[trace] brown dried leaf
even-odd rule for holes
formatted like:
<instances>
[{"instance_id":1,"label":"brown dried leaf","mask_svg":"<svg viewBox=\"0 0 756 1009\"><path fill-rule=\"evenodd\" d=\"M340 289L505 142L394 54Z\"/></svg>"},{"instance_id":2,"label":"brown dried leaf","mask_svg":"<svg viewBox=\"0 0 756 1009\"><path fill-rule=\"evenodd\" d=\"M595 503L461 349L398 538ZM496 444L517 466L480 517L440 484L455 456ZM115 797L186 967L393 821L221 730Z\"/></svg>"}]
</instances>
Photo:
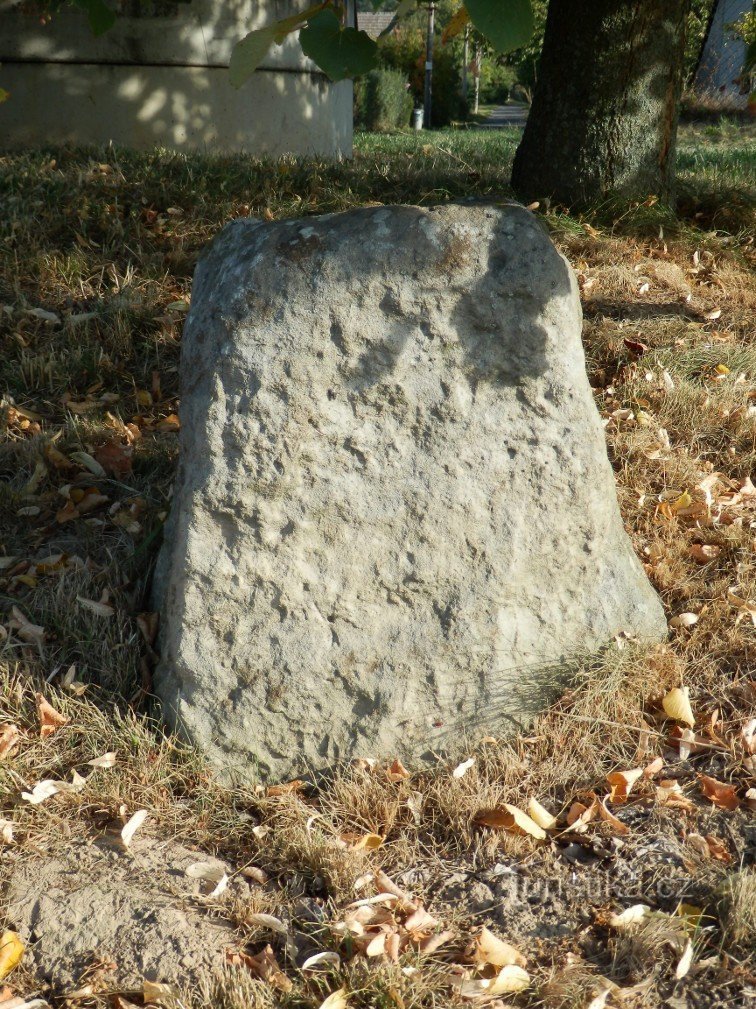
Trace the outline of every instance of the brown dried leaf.
<instances>
[{"instance_id":1,"label":"brown dried leaf","mask_svg":"<svg viewBox=\"0 0 756 1009\"><path fill-rule=\"evenodd\" d=\"M94 457L105 472L109 473L118 479L122 479L132 474L133 454L134 450L132 444L124 444L119 440L112 440L98 447L95 451Z\"/></svg>"},{"instance_id":2,"label":"brown dried leaf","mask_svg":"<svg viewBox=\"0 0 756 1009\"><path fill-rule=\"evenodd\" d=\"M737 795L735 787L732 785L720 782L710 776L704 775L699 775L699 784L704 795L715 805L719 808L730 811L733 811L740 806L740 801Z\"/></svg>"},{"instance_id":3,"label":"brown dried leaf","mask_svg":"<svg viewBox=\"0 0 756 1009\"><path fill-rule=\"evenodd\" d=\"M546 832L529 816L517 807L506 803L498 807L479 812L475 817L475 823L481 826L507 830L519 834L528 835L540 840L547 838Z\"/></svg>"},{"instance_id":4,"label":"brown dried leaf","mask_svg":"<svg viewBox=\"0 0 756 1009\"><path fill-rule=\"evenodd\" d=\"M5 723L0 725L0 760L7 758L15 751L20 742L20 732L17 726L12 723Z\"/></svg>"},{"instance_id":5,"label":"brown dried leaf","mask_svg":"<svg viewBox=\"0 0 756 1009\"><path fill-rule=\"evenodd\" d=\"M40 738L47 738L64 725L68 723L70 719L60 713L50 705L41 693L36 693L35 696L40 724Z\"/></svg>"},{"instance_id":6,"label":"brown dried leaf","mask_svg":"<svg viewBox=\"0 0 756 1009\"><path fill-rule=\"evenodd\" d=\"M634 784L642 777L644 772L642 768L635 768L635 769L624 771L616 771L609 774L606 779L610 786L611 790L609 800L613 803L621 804L627 801L628 796Z\"/></svg>"},{"instance_id":7,"label":"brown dried leaf","mask_svg":"<svg viewBox=\"0 0 756 1009\"><path fill-rule=\"evenodd\" d=\"M386 772L389 781L396 782L410 777L410 773L398 759L395 759Z\"/></svg>"}]
</instances>

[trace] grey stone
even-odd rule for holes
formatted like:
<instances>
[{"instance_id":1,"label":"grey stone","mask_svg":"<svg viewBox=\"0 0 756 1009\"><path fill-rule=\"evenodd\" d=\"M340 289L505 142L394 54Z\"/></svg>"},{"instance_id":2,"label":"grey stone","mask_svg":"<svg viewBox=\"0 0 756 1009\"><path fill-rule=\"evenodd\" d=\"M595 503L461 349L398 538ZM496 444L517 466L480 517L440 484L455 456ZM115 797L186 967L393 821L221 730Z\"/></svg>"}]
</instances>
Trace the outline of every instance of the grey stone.
<instances>
[{"instance_id":1,"label":"grey stone","mask_svg":"<svg viewBox=\"0 0 756 1009\"><path fill-rule=\"evenodd\" d=\"M461 745L464 734L499 733L526 722L550 699L557 671L573 658L598 649L621 630L651 640L667 632L663 612L623 529L600 421L587 379L581 342L581 313L575 278L536 218L520 206L453 205L435 208L381 207L278 223L240 220L225 227L197 268L183 344L181 461L155 583L162 610L162 659L155 682L166 712L227 776L284 778L359 755L415 761L427 753Z\"/></svg>"}]
</instances>

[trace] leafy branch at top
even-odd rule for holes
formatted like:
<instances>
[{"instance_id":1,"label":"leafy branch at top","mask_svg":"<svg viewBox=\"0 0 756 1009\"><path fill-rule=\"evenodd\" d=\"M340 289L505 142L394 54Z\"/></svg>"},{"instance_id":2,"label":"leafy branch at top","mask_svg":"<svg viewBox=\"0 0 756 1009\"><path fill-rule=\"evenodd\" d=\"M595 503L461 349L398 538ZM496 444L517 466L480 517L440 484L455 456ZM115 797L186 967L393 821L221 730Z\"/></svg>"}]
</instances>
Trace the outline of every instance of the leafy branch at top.
<instances>
[{"instance_id":1,"label":"leafy branch at top","mask_svg":"<svg viewBox=\"0 0 756 1009\"><path fill-rule=\"evenodd\" d=\"M302 51L333 81L365 74L377 64L378 44L364 32L346 24L346 10L340 0L323 0L300 12L250 32L235 45L230 62L230 80L235 87L240 87L262 63L271 47L282 44L290 34L298 32ZM531 0L465 0L451 20L459 31L469 22L484 36L496 52L505 53L521 47L527 43L534 31L534 19ZM116 20L116 14L104 0L69 0L86 14L93 34L97 36L111 28ZM400 22L416 10L417 0L402 0L394 13L394 22ZM63 5L64 0L48 0L44 5L52 14ZM376 10L382 6L383 0L372 0Z\"/></svg>"}]
</instances>

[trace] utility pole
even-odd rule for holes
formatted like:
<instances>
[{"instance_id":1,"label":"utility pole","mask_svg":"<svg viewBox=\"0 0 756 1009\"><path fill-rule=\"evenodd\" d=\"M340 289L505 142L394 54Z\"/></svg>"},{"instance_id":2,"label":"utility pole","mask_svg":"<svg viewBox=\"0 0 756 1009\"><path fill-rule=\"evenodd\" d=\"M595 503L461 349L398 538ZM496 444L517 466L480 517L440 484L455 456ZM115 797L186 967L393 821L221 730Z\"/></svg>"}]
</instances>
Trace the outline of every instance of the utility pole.
<instances>
[{"instance_id":1,"label":"utility pole","mask_svg":"<svg viewBox=\"0 0 756 1009\"><path fill-rule=\"evenodd\" d=\"M466 24L464 29L463 46L462 74L461 85L461 93L464 104L465 110L467 110L468 88L468 73L469 51L469 24Z\"/></svg>"},{"instance_id":2,"label":"utility pole","mask_svg":"<svg viewBox=\"0 0 756 1009\"><path fill-rule=\"evenodd\" d=\"M431 124L432 102L432 82L433 60L435 5L431 0L428 9L428 19L426 45L425 80L424 83L424 127L429 129Z\"/></svg>"},{"instance_id":3,"label":"utility pole","mask_svg":"<svg viewBox=\"0 0 756 1009\"><path fill-rule=\"evenodd\" d=\"M474 80L474 92L473 113L478 115L479 105L479 90L480 86L481 58L482 54L480 46L476 44L473 66Z\"/></svg>"}]
</instances>

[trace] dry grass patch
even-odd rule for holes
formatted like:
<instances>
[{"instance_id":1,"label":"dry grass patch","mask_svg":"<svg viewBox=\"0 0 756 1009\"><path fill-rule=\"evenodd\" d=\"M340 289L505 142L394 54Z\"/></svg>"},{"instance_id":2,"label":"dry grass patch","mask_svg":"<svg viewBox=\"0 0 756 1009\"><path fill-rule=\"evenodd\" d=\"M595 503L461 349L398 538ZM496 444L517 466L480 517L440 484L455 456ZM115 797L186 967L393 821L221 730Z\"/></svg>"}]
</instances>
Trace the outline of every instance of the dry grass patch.
<instances>
[{"instance_id":1,"label":"dry grass patch","mask_svg":"<svg viewBox=\"0 0 756 1009\"><path fill-rule=\"evenodd\" d=\"M6 879L18 865L115 832L136 809L148 810L147 833L225 860L235 877L248 869L260 879L249 898L223 894L206 910L231 917L243 949L256 956L269 943L291 986L285 991L240 969L186 998L195 1005L316 1007L343 986L353 1007L442 1007L454 1002L449 971L467 971L473 986L488 978L471 962L475 937L484 923L522 948L533 984L506 999L519 1006L578 1006L603 978L627 988L651 969L653 998L673 991L677 952L668 935L680 894L719 915L697 938L696 958L718 956L718 982L739 999L751 981L731 969L747 955L753 927L747 792L756 782L748 725L756 710L753 664L756 647L756 500L747 483L756 462L756 355L751 132L694 127L683 135L680 160L684 196L680 218L654 206L603 209L578 220L553 207L545 220L581 279L588 370L605 423L624 521L671 618L692 614L660 648L616 641L600 657L576 664L556 703L519 737L454 740L448 754L421 772L364 761L280 793L218 785L199 756L162 729L151 698L154 634L148 583L170 497L176 454L178 352L198 251L226 220L242 215L283 216L337 210L372 201L433 202L458 196L504 196L516 134L473 134L359 139L356 161L347 165L94 151L64 151L0 159L0 331L5 365L0 432L0 748L0 871ZM434 935L448 929L454 937L429 956L411 941L398 958L363 956L343 928L351 902L374 895L381 870L437 918ZM533 798L560 822L545 838L480 825L481 810L529 809ZM606 913L641 897L661 913L650 930L622 937L604 927ZM660 705L667 691L682 684L688 688L696 725L682 739ZM660 768L637 780L628 801L597 807L610 790L606 774L655 766ZM300 970L299 941L342 954L342 964L315 975ZM67 720L42 739L36 692ZM44 780L74 784L36 805L21 798ZM38 991L27 962L9 978L15 993ZM289 939L260 925L257 914L274 914L289 924ZM114 767L93 767L90 760L114 752ZM400 932L409 912L388 907ZM106 995L94 993L82 1008L104 1004ZM704 794L705 778L724 790Z\"/></svg>"}]
</instances>

